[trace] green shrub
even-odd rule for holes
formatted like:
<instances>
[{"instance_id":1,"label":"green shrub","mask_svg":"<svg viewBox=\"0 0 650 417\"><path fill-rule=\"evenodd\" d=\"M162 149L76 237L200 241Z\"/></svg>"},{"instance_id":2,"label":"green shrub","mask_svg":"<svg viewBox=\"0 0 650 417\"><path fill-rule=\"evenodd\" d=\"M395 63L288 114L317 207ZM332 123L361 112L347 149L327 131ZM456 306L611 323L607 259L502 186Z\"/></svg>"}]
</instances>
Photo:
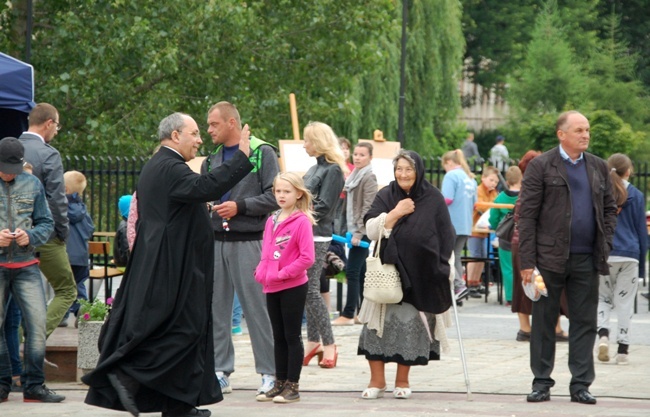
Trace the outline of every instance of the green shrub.
<instances>
[{"instance_id":1,"label":"green shrub","mask_svg":"<svg viewBox=\"0 0 650 417\"><path fill-rule=\"evenodd\" d=\"M90 321L104 321L110 310L112 298L108 298L108 303L104 303L102 300L96 299L92 302L82 299L78 300L80 304L79 315L79 320Z\"/></svg>"}]
</instances>

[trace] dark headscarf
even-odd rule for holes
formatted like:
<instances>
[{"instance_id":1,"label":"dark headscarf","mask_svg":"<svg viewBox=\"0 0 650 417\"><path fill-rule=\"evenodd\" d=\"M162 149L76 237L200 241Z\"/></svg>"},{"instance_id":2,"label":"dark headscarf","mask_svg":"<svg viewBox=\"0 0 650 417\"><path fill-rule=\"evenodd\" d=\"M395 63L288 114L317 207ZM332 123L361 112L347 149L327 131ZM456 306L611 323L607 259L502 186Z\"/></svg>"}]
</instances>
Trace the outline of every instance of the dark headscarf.
<instances>
[{"instance_id":1,"label":"dark headscarf","mask_svg":"<svg viewBox=\"0 0 650 417\"><path fill-rule=\"evenodd\" d=\"M380 256L383 262L396 265L400 274L404 295L403 301L412 304L417 310L435 314L443 313L451 307L451 293L449 277L450 269L449 262L455 239L455 232L443 197L439 190L426 181L424 164L421 157L415 151L403 151L415 161L416 180L408 194L394 181L378 192L370 209L364 217L364 223L394 209L401 199L412 198L415 204L415 212L399 219L393 228L389 239L383 239Z\"/></svg>"}]
</instances>

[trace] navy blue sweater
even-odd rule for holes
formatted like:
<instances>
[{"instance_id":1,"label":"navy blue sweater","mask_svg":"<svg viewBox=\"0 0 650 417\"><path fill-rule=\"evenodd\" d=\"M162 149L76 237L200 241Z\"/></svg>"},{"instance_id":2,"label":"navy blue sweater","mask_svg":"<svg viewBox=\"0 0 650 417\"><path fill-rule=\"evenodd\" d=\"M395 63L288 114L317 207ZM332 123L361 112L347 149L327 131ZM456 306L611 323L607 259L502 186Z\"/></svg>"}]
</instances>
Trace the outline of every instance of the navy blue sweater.
<instances>
[{"instance_id":1,"label":"navy blue sweater","mask_svg":"<svg viewBox=\"0 0 650 417\"><path fill-rule=\"evenodd\" d=\"M570 253L593 253L594 242L596 234L596 221L594 214L591 185L590 184L584 159L580 159L575 165L565 160L565 164L567 169L571 198L572 207Z\"/></svg>"},{"instance_id":2,"label":"navy blue sweater","mask_svg":"<svg viewBox=\"0 0 650 417\"><path fill-rule=\"evenodd\" d=\"M613 242L613 249L610 253L610 256L622 256L637 259L639 260L639 273L638 277L645 277L645 257L648 249L647 245L648 241L645 211L645 207L643 195L637 188L630 184L627 189L628 193L628 197L617 217L617 222Z\"/></svg>"}]
</instances>

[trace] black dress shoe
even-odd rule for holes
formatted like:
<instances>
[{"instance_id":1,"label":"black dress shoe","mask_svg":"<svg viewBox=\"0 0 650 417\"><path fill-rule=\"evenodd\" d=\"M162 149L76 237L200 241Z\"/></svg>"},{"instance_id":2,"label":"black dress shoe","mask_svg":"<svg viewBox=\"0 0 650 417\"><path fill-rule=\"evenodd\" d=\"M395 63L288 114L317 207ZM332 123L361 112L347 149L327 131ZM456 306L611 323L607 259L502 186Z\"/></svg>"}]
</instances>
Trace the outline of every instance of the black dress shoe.
<instances>
[{"instance_id":1,"label":"black dress shoe","mask_svg":"<svg viewBox=\"0 0 650 417\"><path fill-rule=\"evenodd\" d=\"M533 390L527 397L527 402L537 402L550 401L550 391L548 390Z\"/></svg>"},{"instance_id":2,"label":"black dress shoe","mask_svg":"<svg viewBox=\"0 0 650 417\"><path fill-rule=\"evenodd\" d=\"M138 417L139 411L136 405L133 395L126 387L125 374L120 371L116 370L115 372L108 373L107 377L112 386L116 392L121 403L125 410L130 413L135 417Z\"/></svg>"},{"instance_id":3,"label":"black dress shoe","mask_svg":"<svg viewBox=\"0 0 650 417\"><path fill-rule=\"evenodd\" d=\"M595 397L590 394L586 389L582 389L584 390L580 390L575 393L571 394L571 402L576 402L584 404L596 404L597 401Z\"/></svg>"},{"instance_id":4,"label":"black dress shoe","mask_svg":"<svg viewBox=\"0 0 650 417\"><path fill-rule=\"evenodd\" d=\"M530 342L531 332L526 332L522 330L519 330L516 337L516 341L526 342Z\"/></svg>"},{"instance_id":5,"label":"black dress shoe","mask_svg":"<svg viewBox=\"0 0 650 417\"><path fill-rule=\"evenodd\" d=\"M178 414L176 413L166 412L162 412L162 417L211 417L211 411L206 409L191 408L190 410Z\"/></svg>"}]
</instances>

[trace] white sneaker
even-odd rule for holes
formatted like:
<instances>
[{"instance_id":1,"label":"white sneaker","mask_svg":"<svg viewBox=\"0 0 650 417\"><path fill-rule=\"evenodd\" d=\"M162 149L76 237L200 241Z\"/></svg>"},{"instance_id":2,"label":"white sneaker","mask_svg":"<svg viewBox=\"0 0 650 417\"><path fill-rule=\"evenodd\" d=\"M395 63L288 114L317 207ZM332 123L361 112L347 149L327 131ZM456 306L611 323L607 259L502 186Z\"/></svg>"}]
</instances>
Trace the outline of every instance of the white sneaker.
<instances>
[{"instance_id":1,"label":"white sneaker","mask_svg":"<svg viewBox=\"0 0 650 417\"><path fill-rule=\"evenodd\" d=\"M222 372L216 372L216 375L218 380L223 394L227 394L232 393L232 389L228 376L226 375Z\"/></svg>"},{"instance_id":2,"label":"white sneaker","mask_svg":"<svg viewBox=\"0 0 650 417\"><path fill-rule=\"evenodd\" d=\"M607 362L610 360L609 351L609 340L607 336L603 336L599 338L598 349L598 359L602 362Z\"/></svg>"},{"instance_id":3,"label":"white sneaker","mask_svg":"<svg viewBox=\"0 0 650 417\"><path fill-rule=\"evenodd\" d=\"M275 376L267 374L262 374L262 385L258 388L257 392L258 396L260 394L265 394L269 391L275 386L275 382L276 380Z\"/></svg>"},{"instance_id":4,"label":"white sneaker","mask_svg":"<svg viewBox=\"0 0 650 417\"><path fill-rule=\"evenodd\" d=\"M469 294L469 290L466 286L462 285L464 286L457 288L456 287L454 291L455 295L455 299L458 301L463 298L467 296Z\"/></svg>"},{"instance_id":5,"label":"white sneaker","mask_svg":"<svg viewBox=\"0 0 650 417\"><path fill-rule=\"evenodd\" d=\"M615 357L617 365L628 365L629 363L628 354L624 354L620 353Z\"/></svg>"}]
</instances>

